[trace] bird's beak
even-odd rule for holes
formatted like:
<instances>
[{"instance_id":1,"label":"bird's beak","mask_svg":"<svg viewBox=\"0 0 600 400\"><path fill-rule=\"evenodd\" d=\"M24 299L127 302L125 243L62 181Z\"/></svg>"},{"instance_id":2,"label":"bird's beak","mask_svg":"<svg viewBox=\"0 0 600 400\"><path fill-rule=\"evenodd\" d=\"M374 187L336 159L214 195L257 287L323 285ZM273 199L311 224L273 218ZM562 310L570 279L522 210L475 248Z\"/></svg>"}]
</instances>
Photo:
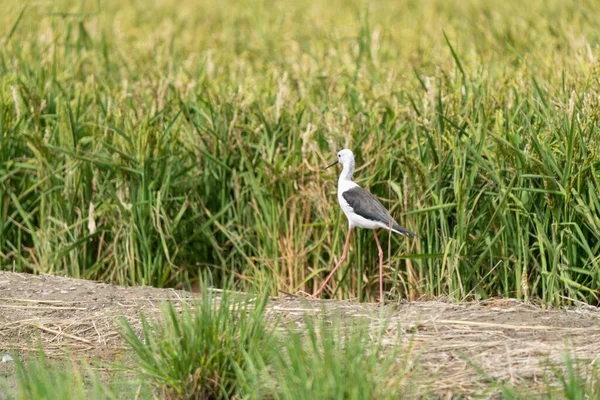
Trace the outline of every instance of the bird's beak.
<instances>
[{"instance_id":1,"label":"bird's beak","mask_svg":"<svg viewBox=\"0 0 600 400\"><path fill-rule=\"evenodd\" d=\"M337 159L336 161L325 168L325 170L339 163L339 162Z\"/></svg>"}]
</instances>

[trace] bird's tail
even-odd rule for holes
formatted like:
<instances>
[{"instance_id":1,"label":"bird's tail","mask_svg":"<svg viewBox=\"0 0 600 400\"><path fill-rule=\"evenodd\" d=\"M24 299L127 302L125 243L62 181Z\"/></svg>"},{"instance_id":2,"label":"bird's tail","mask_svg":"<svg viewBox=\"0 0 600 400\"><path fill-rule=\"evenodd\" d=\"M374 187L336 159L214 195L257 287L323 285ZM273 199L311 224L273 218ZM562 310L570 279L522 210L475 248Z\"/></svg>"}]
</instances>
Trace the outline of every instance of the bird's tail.
<instances>
[{"instance_id":1,"label":"bird's tail","mask_svg":"<svg viewBox=\"0 0 600 400\"><path fill-rule=\"evenodd\" d=\"M394 221L394 223L391 229L394 232L404 236L413 237L419 237L417 234L410 231L402 227L396 223Z\"/></svg>"}]
</instances>

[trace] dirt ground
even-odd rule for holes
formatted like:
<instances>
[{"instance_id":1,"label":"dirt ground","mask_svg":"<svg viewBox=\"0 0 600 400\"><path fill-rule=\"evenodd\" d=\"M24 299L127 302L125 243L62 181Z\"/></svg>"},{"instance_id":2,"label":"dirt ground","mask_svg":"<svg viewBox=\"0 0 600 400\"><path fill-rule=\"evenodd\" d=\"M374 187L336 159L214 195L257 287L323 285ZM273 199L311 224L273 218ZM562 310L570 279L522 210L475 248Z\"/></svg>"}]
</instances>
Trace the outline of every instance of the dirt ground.
<instances>
[{"instance_id":1,"label":"dirt ground","mask_svg":"<svg viewBox=\"0 0 600 400\"><path fill-rule=\"evenodd\" d=\"M386 324L385 345L397 345L400 337L405 363L416 366L434 391L443 397L459 394L470 396L484 394L491 382L506 382L532 389L544 387L544 380L553 365L560 365L565 353L571 354L584 366L592 366L600 357L600 309L583 305L576 308L546 310L514 300L497 300L475 303L456 303L440 301L407 302L388 304L383 307L347 301L325 301L311 302L301 297L288 296L270 299L267 315L301 327L306 315L328 316L337 313L345 319L360 319L373 325ZM59 358L69 355L83 359L112 361L123 353L124 345L116 331L119 315L136 322L139 309L148 314L158 312L160 302L167 300L179 305L184 302L193 302L197 295L183 291L145 287L124 287L89 281L53 276L0 272L0 355L17 353L24 356L31 351L36 351L39 336L47 355ZM0 377L11 378L15 368L10 363L0 363Z\"/></svg>"}]
</instances>

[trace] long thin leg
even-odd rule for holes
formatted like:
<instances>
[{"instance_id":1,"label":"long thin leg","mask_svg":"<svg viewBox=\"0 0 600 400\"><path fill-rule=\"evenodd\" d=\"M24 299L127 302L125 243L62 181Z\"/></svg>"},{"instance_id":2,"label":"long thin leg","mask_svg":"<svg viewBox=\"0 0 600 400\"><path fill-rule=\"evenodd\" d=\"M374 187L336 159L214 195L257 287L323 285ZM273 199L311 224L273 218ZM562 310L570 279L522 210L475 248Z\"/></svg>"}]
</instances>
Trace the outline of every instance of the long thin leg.
<instances>
[{"instance_id":1,"label":"long thin leg","mask_svg":"<svg viewBox=\"0 0 600 400\"><path fill-rule=\"evenodd\" d=\"M383 291L383 251L380 245L376 231L377 230L373 230L374 235L378 248L378 249L380 265L379 271L380 269L380 279L379 284L380 294L379 301L381 304L384 300Z\"/></svg>"},{"instance_id":2,"label":"long thin leg","mask_svg":"<svg viewBox=\"0 0 600 400\"><path fill-rule=\"evenodd\" d=\"M316 299L323 290L336 271L346 258L349 245L352 228L349 228L346 240L341 259L340 260L318 290L318 291L308 298L313 300Z\"/></svg>"}]
</instances>

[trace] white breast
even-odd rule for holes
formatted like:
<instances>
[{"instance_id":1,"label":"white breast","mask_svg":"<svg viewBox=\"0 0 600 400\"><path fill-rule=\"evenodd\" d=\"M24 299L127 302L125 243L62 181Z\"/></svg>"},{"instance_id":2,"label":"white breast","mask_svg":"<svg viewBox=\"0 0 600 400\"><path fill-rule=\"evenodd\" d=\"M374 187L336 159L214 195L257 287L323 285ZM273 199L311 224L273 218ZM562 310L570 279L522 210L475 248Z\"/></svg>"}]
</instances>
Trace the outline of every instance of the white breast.
<instances>
[{"instance_id":1,"label":"white breast","mask_svg":"<svg viewBox=\"0 0 600 400\"><path fill-rule=\"evenodd\" d=\"M346 191L354 187L357 187L358 185L352 181L346 180L340 180L338 183L338 200L341 207L346 216L350 219L349 214L354 214L352 207L348 203L343 197L342 194Z\"/></svg>"},{"instance_id":2,"label":"white breast","mask_svg":"<svg viewBox=\"0 0 600 400\"><path fill-rule=\"evenodd\" d=\"M345 191L359 186L354 182L350 180L339 180L338 185L338 200L341 207L349 222L349 228L355 227L359 227L369 229L375 229L383 226L381 225L383 224L369 220L355 213L353 209L344 198L342 195Z\"/></svg>"}]
</instances>

